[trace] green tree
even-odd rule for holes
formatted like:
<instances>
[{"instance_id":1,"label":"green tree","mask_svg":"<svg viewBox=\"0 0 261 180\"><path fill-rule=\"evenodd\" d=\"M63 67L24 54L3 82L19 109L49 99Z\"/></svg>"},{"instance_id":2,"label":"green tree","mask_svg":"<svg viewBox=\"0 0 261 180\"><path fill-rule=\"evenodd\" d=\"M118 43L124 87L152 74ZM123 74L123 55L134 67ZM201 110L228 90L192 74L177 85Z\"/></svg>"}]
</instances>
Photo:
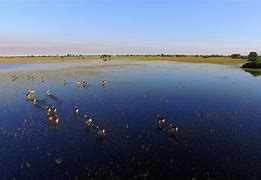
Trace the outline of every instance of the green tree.
<instances>
[{"instance_id":1,"label":"green tree","mask_svg":"<svg viewBox=\"0 0 261 180\"><path fill-rule=\"evenodd\" d=\"M231 58L235 59L239 59L243 57L239 54L233 54L232 53Z\"/></svg>"},{"instance_id":2,"label":"green tree","mask_svg":"<svg viewBox=\"0 0 261 180\"><path fill-rule=\"evenodd\" d=\"M258 54L255 52L250 52L248 56L249 60L252 61L257 61L258 57Z\"/></svg>"}]
</instances>

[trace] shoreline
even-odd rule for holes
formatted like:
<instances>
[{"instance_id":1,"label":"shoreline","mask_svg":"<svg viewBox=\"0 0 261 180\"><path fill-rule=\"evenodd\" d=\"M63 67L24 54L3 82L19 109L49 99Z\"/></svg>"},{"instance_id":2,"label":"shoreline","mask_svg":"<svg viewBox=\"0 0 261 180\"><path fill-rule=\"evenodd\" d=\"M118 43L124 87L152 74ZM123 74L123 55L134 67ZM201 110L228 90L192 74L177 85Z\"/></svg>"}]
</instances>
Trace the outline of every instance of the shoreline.
<instances>
[{"instance_id":1,"label":"shoreline","mask_svg":"<svg viewBox=\"0 0 261 180\"><path fill-rule=\"evenodd\" d=\"M125 61L123 60L134 61L166 61L194 63L206 63L210 64L231 65L236 65L240 66L247 62L246 60L240 59L233 59L229 57L210 57L206 58L202 57L195 57L191 56L185 57L171 57L149 56L144 56L140 55L142 56L112 56L108 59L104 59L104 61L115 61L120 60ZM10 64L31 63L37 63L66 62L70 62L89 61L98 60L103 61L103 59L98 56L92 55L94 56L68 56L70 57L64 56L44 56L36 57L38 56L32 57L23 56L5 57L0 57L0 64Z\"/></svg>"}]
</instances>

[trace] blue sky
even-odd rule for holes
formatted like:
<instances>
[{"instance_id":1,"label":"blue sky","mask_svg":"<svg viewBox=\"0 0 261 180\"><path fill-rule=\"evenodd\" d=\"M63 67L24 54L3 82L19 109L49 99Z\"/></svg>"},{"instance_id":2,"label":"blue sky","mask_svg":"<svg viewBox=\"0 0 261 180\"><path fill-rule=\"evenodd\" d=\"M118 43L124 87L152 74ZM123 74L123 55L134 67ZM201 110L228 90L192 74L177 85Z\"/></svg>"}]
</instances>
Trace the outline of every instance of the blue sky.
<instances>
[{"instance_id":1,"label":"blue sky","mask_svg":"<svg viewBox=\"0 0 261 180\"><path fill-rule=\"evenodd\" d=\"M0 55L59 54L99 54L103 53L114 54L157 54L161 53L178 54L226 54L237 53L246 54L250 51L256 51L261 53L261 0L0 0Z\"/></svg>"}]
</instances>

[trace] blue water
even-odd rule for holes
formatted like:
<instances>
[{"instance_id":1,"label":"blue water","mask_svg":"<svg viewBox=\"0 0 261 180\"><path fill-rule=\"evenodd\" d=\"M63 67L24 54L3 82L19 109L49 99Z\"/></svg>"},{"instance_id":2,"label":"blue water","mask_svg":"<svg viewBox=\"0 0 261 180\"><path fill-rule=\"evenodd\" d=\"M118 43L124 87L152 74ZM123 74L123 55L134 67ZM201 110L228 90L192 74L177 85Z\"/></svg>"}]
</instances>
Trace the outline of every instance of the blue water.
<instances>
[{"instance_id":1,"label":"blue water","mask_svg":"<svg viewBox=\"0 0 261 180\"><path fill-rule=\"evenodd\" d=\"M239 68L230 66L166 62L129 62L117 61L103 62L94 61L90 62L44 64L0 65L0 169L1 179L57 179L116 178L157 179L161 178L206 179L260 179L261 155L261 77L255 77ZM57 106L60 122L57 127L49 122L45 114L45 106ZM84 114L92 117L95 124L106 128L106 136L100 139L95 128L88 128L84 122ZM28 88L36 88L37 106L26 100L25 94ZM158 129L157 114L166 117L166 128L162 131ZM169 128L170 123L174 124L180 129L176 137L170 137ZM90 84L89 88L76 87L75 80L87 80ZM79 118L74 115L74 106L79 106L81 113ZM47 97L44 92L48 88L55 97ZM18 77L17 81L12 81L10 76L15 73ZM27 74L35 75L33 81L27 79ZM103 78L109 82L104 86L100 85ZM45 83L40 82L42 75L46 78ZM63 84L64 78L69 84Z\"/></svg>"}]
</instances>

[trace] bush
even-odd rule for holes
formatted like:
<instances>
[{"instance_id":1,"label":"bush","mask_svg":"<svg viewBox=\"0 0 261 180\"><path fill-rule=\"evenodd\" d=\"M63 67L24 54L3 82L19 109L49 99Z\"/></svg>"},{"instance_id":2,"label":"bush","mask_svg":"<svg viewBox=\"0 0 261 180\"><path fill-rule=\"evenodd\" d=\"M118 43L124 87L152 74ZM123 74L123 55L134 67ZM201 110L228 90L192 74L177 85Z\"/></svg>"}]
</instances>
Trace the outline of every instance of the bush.
<instances>
[{"instance_id":1,"label":"bush","mask_svg":"<svg viewBox=\"0 0 261 180\"><path fill-rule=\"evenodd\" d=\"M247 63L242 66L242 68L250 68L257 69L261 69L261 62L259 59L258 61L254 61Z\"/></svg>"}]
</instances>

